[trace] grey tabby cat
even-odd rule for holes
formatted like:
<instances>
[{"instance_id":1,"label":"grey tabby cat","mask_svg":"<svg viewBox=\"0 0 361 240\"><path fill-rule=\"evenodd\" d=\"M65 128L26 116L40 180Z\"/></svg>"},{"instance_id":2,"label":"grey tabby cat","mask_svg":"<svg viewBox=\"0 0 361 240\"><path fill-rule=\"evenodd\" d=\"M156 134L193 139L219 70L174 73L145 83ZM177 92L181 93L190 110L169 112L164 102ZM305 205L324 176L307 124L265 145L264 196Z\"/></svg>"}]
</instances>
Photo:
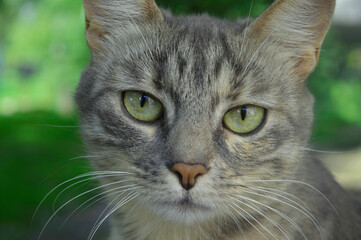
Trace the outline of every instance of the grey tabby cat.
<instances>
[{"instance_id":1,"label":"grey tabby cat","mask_svg":"<svg viewBox=\"0 0 361 240\"><path fill-rule=\"evenodd\" d=\"M178 240L265 239L354 240L361 239L361 207L335 182L330 173L306 151L313 119L313 98L306 87L306 78L314 69L319 57L321 45L330 25L336 0L277 0L257 20L232 22L213 18L207 15L193 16L173 16L167 11L160 10L153 0L83 0L86 14L86 39L92 52L91 63L84 71L76 95L76 100L79 107L82 135L107 196L109 205L107 211L91 233L91 238L103 221L111 215L112 221L110 240Z\"/></svg>"}]
</instances>

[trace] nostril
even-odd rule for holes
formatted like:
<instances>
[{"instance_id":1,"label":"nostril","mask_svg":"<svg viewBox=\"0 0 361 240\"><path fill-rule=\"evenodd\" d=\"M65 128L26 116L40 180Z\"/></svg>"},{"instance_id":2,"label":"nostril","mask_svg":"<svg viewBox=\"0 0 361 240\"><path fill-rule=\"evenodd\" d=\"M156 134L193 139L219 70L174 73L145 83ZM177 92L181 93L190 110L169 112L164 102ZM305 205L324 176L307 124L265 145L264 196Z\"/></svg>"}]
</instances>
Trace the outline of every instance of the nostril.
<instances>
[{"instance_id":1,"label":"nostril","mask_svg":"<svg viewBox=\"0 0 361 240\"><path fill-rule=\"evenodd\" d=\"M200 176L204 174L200 174L200 173L196 175L195 178L196 179Z\"/></svg>"},{"instance_id":2,"label":"nostril","mask_svg":"<svg viewBox=\"0 0 361 240\"><path fill-rule=\"evenodd\" d=\"M182 182L182 176L180 172L176 171L175 172L172 168L172 170L177 176L180 182Z\"/></svg>"},{"instance_id":3,"label":"nostril","mask_svg":"<svg viewBox=\"0 0 361 240\"><path fill-rule=\"evenodd\" d=\"M171 170L177 175L183 188L187 190L191 189L195 184L195 180L200 176L205 174L207 172L205 166L201 164L192 165L181 163L177 163L172 166Z\"/></svg>"}]
</instances>

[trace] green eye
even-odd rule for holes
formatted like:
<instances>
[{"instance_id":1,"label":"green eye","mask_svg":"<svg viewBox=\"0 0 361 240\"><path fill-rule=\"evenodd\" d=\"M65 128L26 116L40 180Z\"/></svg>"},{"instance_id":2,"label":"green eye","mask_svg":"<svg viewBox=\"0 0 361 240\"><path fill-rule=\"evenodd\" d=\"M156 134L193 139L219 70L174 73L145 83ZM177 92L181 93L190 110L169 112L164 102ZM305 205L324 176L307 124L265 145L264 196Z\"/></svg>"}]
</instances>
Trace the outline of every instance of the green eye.
<instances>
[{"instance_id":1,"label":"green eye","mask_svg":"<svg viewBox=\"0 0 361 240\"><path fill-rule=\"evenodd\" d=\"M131 116L138 120L146 122L152 122L158 120L161 116L163 112L162 105L158 100L146 93L137 91L125 91L123 97L124 106Z\"/></svg>"},{"instance_id":2,"label":"green eye","mask_svg":"<svg viewBox=\"0 0 361 240\"><path fill-rule=\"evenodd\" d=\"M245 105L247 106L243 106L235 108L227 112L225 116L224 117L224 123L227 129L228 129L236 133L243 133L243 134L252 132L254 130L262 124L265 115L265 111L266 111L264 108L252 105Z\"/></svg>"}]
</instances>

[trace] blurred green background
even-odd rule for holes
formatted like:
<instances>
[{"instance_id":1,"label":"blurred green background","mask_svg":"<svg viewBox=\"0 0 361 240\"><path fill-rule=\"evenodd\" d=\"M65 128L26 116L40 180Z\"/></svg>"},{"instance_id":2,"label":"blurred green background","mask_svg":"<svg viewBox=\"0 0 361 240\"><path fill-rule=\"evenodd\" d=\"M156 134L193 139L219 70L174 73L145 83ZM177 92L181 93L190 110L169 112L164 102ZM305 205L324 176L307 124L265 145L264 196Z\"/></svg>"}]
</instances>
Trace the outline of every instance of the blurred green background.
<instances>
[{"instance_id":1,"label":"blurred green background","mask_svg":"<svg viewBox=\"0 0 361 240\"><path fill-rule=\"evenodd\" d=\"M88 64L90 55L84 37L84 16L81 0L0 0L0 195L0 240L36 239L38 232L52 213L52 206L55 195L50 197L40 208L32 224L32 215L46 193L60 183L89 170L78 134L76 111L73 100L73 95L82 69ZM343 38L342 26L335 26L331 30L325 42L318 67L309 80L309 86L316 99L316 116L312 143L316 148L341 150L359 148L361 143L361 39ZM186 13L200 13L207 12L212 15L232 19L248 16L251 0L160 0L156 2L161 6L170 9L177 14ZM65 227L58 229L64 219L60 213L50 228L55 230L56 234L49 233L43 239L85 239ZM258 15L273 1L267 0L255 0L251 13L252 18ZM83 190L79 188L62 195L55 205L58 207ZM74 206L81 204L89 196L85 196L74 202Z\"/></svg>"}]
</instances>

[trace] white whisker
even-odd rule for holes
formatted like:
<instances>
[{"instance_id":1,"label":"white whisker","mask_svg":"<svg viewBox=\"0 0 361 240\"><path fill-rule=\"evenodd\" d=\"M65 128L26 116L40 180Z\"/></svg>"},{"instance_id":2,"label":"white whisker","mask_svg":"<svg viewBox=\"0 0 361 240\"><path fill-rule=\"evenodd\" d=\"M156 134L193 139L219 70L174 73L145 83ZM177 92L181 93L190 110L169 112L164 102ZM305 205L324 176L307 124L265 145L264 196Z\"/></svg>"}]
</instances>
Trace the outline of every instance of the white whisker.
<instances>
[{"instance_id":1,"label":"white whisker","mask_svg":"<svg viewBox=\"0 0 361 240\"><path fill-rule=\"evenodd\" d=\"M277 240L277 236L276 238L272 232L271 232L262 224L254 217L252 215L242 208L240 208L240 206L235 204L237 207L244 211L245 211L246 214L254 220L252 221L255 221L257 223L267 232L275 239ZM235 200L234 197L233 199Z\"/></svg>"},{"instance_id":2,"label":"white whisker","mask_svg":"<svg viewBox=\"0 0 361 240\"><path fill-rule=\"evenodd\" d=\"M79 128L79 126L67 126L63 125L65 126L59 125L50 125L42 124L38 126L46 127L61 128Z\"/></svg>"},{"instance_id":3,"label":"white whisker","mask_svg":"<svg viewBox=\"0 0 361 240\"><path fill-rule=\"evenodd\" d=\"M101 212L96 221L94 225L93 226L92 231L94 230L96 225L100 222L100 220L105 213L113 204L116 200L126 192L128 191L132 191L141 188L139 187L133 187L135 188L126 189L125 191L118 191L118 193L120 192L120 194L113 199L113 200L109 202L106 208ZM131 192L126 196L126 197L131 194Z\"/></svg>"},{"instance_id":4,"label":"white whisker","mask_svg":"<svg viewBox=\"0 0 361 240\"><path fill-rule=\"evenodd\" d=\"M113 208L99 223L97 223L96 227L92 230L88 238L88 240L92 240L96 233L99 228L109 216L126 204L130 201L140 195L136 193L133 193L133 195L126 197L114 207Z\"/></svg>"},{"instance_id":5,"label":"white whisker","mask_svg":"<svg viewBox=\"0 0 361 240\"><path fill-rule=\"evenodd\" d=\"M256 231L260 233L264 238L268 240L268 238L251 222L242 214L236 209L231 205L229 204L230 207L234 210L245 220L252 226L256 229ZM247 211L246 211L237 205L235 203L234 205L241 210L246 213L250 216Z\"/></svg>"},{"instance_id":6,"label":"white whisker","mask_svg":"<svg viewBox=\"0 0 361 240\"><path fill-rule=\"evenodd\" d=\"M119 190L121 191L116 191L115 190L118 188L108 190L100 193L92 197L83 203L79 206L73 211L69 215L65 220L61 227L59 228L62 228L70 218L73 215L81 208L88 203L95 199L97 200L94 201L81 211L83 212L84 211L91 206L100 201L111 196L112 195L122 192L123 192L136 189L136 186L135 188L127 189ZM103 197L99 197L101 198L98 197L101 196ZM114 192L111 191L115 191ZM101 195L105 195L103 196ZM98 199L96 199L97 197Z\"/></svg>"},{"instance_id":7,"label":"white whisker","mask_svg":"<svg viewBox=\"0 0 361 240\"><path fill-rule=\"evenodd\" d=\"M340 154L351 153L355 151L332 151L320 150L308 148L298 147L297 148L308 151L313 152L319 153L330 154Z\"/></svg>"},{"instance_id":8,"label":"white whisker","mask_svg":"<svg viewBox=\"0 0 361 240\"><path fill-rule=\"evenodd\" d=\"M45 195L45 196L39 204L36 209L32 217L32 223L39 209L43 203L49 196L51 194L60 187L70 182L81 178L99 175L116 174L122 175L122 174L126 175L127 174L134 174L132 173L127 172L111 171L92 171L94 172L85 173L65 181L55 187Z\"/></svg>"},{"instance_id":9,"label":"white whisker","mask_svg":"<svg viewBox=\"0 0 361 240\"><path fill-rule=\"evenodd\" d=\"M338 217L340 219L339 215L332 203L330 201L323 193L313 186L307 183L301 181L295 180L246 180L244 181L251 182L265 183L272 182L284 182L300 184L306 186L310 188L322 196L322 199L323 197L325 201L326 200L329 205L333 210Z\"/></svg>"},{"instance_id":10,"label":"white whisker","mask_svg":"<svg viewBox=\"0 0 361 240\"><path fill-rule=\"evenodd\" d=\"M131 212L137 207L139 208L146 202L143 202L137 201L135 205L134 203L134 206L130 209L128 213L125 217L124 220L129 217ZM146 191L144 190L140 191L138 191L139 196L140 195Z\"/></svg>"},{"instance_id":11,"label":"white whisker","mask_svg":"<svg viewBox=\"0 0 361 240\"><path fill-rule=\"evenodd\" d=\"M233 211L228 210L228 208L226 208L226 212L227 211L229 215L233 220L237 226L238 228L241 232L244 238L247 239L244 233L242 228L239 223L239 222L235 216L232 212Z\"/></svg>"},{"instance_id":12,"label":"white whisker","mask_svg":"<svg viewBox=\"0 0 361 240\"><path fill-rule=\"evenodd\" d=\"M283 213L278 210L260 202L247 197L242 196L240 195L236 195L236 196L245 200L247 200L255 203L265 207L276 213L285 219L293 225L300 233L303 237L303 238L307 240L308 239L304 232L302 230L299 226L299 225L294 222L293 220Z\"/></svg>"},{"instance_id":13,"label":"white whisker","mask_svg":"<svg viewBox=\"0 0 361 240\"><path fill-rule=\"evenodd\" d=\"M79 181L76 182L70 185L65 188L59 193L58 193L53 202L53 210L55 210L55 206L57 201L62 194L67 190L81 183L95 180L100 178L111 177L115 177L119 176L117 173L116 175L112 175L98 176L93 177ZM125 180L122 180L116 182L118 183L126 182L128 181L132 181L129 179Z\"/></svg>"},{"instance_id":14,"label":"white whisker","mask_svg":"<svg viewBox=\"0 0 361 240\"><path fill-rule=\"evenodd\" d=\"M116 182L114 183L112 183L97 187L87 191L74 197L65 203L54 212L47 222L46 222L39 235L38 240L40 240L41 237L46 228L50 222L55 216L57 213L71 202L80 197L84 195L106 186L108 186L112 184L116 184ZM134 184L132 185L130 185L119 187L119 189L124 188L135 186Z\"/></svg>"},{"instance_id":15,"label":"white whisker","mask_svg":"<svg viewBox=\"0 0 361 240\"><path fill-rule=\"evenodd\" d=\"M300 212L305 215L308 219L312 221L312 222L317 228L321 235L322 239L325 239L324 234L320 227L320 225L316 218L314 217L312 213L311 213L306 209L294 201L287 198L286 199L297 205L295 206L293 205L281 200L277 198L272 197L262 194L256 193L252 191L243 190L246 192L255 195L270 199L284 204ZM261 190L260 191L266 192L270 193L269 192L265 190ZM297 208L300 207L301 209ZM296 207L297 206L299 207Z\"/></svg>"},{"instance_id":16,"label":"white whisker","mask_svg":"<svg viewBox=\"0 0 361 240\"><path fill-rule=\"evenodd\" d=\"M288 235L287 235L282 227L280 227L278 223L273 220L265 213L259 208L252 204L254 207L238 199L232 198L236 201L242 204L243 204L248 207L260 214L260 215L264 217L280 230L280 232L284 234L285 235L287 239L291 240Z\"/></svg>"},{"instance_id":17,"label":"white whisker","mask_svg":"<svg viewBox=\"0 0 361 240\"><path fill-rule=\"evenodd\" d=\"M284 195L288 196L294 199L294 201L298 201L306 207L308 207L306 203L302 200L296 196L284 191L278 190L280 189L265 187L257 186L253 186L249 187L248 185L248 188L256 189L260 189L267 190L271 192L275 192L279 193L279 195L285 197ZM272 193L274 194L276 193Z\"/></svg>"},{"instance_id":18,"label":"white whisker","mask_svg":"<svg viewBox=\"0 0 361 240\"><path fill-rule=\"evenodd\" d=\"M75 157L68 160L71 160L84 159L99 158L99 156L94 156L90 155L88 156L83 156Z\"/></svg>"}]
</instances>

